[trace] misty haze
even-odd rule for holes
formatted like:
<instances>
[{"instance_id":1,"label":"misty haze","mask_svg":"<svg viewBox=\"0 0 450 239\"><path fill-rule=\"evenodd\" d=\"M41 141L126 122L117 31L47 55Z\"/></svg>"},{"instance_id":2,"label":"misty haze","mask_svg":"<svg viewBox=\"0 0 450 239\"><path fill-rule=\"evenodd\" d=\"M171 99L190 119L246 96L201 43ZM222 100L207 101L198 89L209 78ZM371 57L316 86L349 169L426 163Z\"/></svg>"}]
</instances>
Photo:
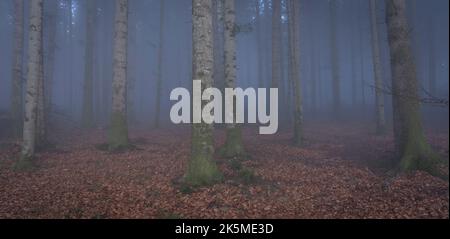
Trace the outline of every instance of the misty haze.
<instances>
[{"instance_id":1,"label":"misty haze","mask_svg":"<svg viewBox=\"0 0 450 239\"><path fill-rule=\"evenodd\" d=\"M449 0L98 0L0 0L0 218L124 218L177 219L206 218L449 218L449 199ZM255 89L254 97L226 96L226 88ZM198 83L202 89L215 88L204 95L194 87ZM173 95L172 90L186 88Z\"/></svg>"}]
</instances>

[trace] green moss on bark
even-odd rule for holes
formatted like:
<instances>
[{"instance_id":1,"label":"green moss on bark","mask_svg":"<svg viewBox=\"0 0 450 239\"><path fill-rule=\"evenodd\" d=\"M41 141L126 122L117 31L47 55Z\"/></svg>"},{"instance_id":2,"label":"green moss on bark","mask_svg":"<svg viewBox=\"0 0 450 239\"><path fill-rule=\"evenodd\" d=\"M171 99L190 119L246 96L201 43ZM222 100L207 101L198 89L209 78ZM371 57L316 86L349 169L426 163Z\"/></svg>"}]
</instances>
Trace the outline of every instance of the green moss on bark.
<instances>
[{"instance_id":1,"label":"green moss on bark","mask_svg":"<svg viewBox=\"0 0 450 239\"><path fill-rule=\"evenodd\" d=\"M112 114L111 123L108 140L109 149L110 151L114 151L124 149L129 147L128 132L126 117L124 114L117 112L113 112Z\"/></svg>"},{"instance_id":2,"label":"green moss on bark","mask_svg":"<svg viewBox=\"0 0 450 239\"><path fill-rule=\"evenodd\" d=\"M36 168L32 156L26 156L22 155L16 163L14 164L13 169L17 171L30 171Z\"/></svg>"},{"instance_id":3,"label":"green moss on bark","mask_svg":"<svg viewBox=\"0 0 450 239\"><path fill-rule=\"evenodd\" d=\"M183 181L186 184L193 187L197 187L209 185L216 183L222 180L222 175L213 159L214 151L212 131L209 125L203 124L193 125L192 140L192 147L191 158L188 169Z\"/></svg>"},{"instance_id":4,"label":"green moss on bark","mask_svg":"<svg viewBox=\"0 0 450 239\"><path fill-rule=\"evenodd\" d=\"M188 171L183 181L188 185L195 187L205 186L214 184L221 181L223 177L215 163L208 159L203 155L197 155L192 158L189 166Z\"/></svg>"},{"instance_id":5,"label":"green moss on bark","mask_svg":"<svg viewBox=\"0 0 450 239\"><path fill-rule=\"evenodd\" d=\"M242 137L241 131L239 127L235 127L231 128L227 128L227 136L225 144L219 149L219 154L221 157L230 158L238 157L241 158L246 156L246 154L245 150L243 146Z\"/></svg>"}]
</instances>

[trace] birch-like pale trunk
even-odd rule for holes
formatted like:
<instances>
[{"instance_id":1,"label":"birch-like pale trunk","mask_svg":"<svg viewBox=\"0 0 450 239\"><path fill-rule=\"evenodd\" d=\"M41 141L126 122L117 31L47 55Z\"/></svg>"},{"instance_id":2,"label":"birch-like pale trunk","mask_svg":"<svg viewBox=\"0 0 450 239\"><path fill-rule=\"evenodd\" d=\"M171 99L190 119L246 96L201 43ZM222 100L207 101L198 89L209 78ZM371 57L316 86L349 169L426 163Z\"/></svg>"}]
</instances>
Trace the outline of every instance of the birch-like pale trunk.
<instances>
[{"instance_id":1,"label":"birch-like pale trunk","mask_svg":"<svg viewBox=\"0 0 450 239\"><path fill-rule=\"evenodd\" d=\"M202 89L213 87L213 51L212 4L211 0L192 0L192 4L193 48L193 81L200 80ZM199 186L211 184L218 181L222 178L217 166L213 159L214 149L213 132L214 128L213 124L207 124L203 122L192 125L191 148L191 156L187 172L184 178L185 183L192 186ZM200 110L203 110L204 106L210 102L210 100L201 100ZM201 98L201 92L193 92L193 98Z\"/></svg>"},{"instance_id":2,"label":"birch-like pale trunk","mask_svg":"<svg viewBox=\"0 0 450 239\"><path fill-rule=\"evenodd\" d=\"M382 90L383 86L383 82L381 70L381 65L380 48L378 32L378 22L376 10L377 10L376 0L370 0L370 7L371 29L372 55L373 57L373 65L375 84L375 91L376 113L376 130L377 134L384 134L386 130L385 112L385 108L384 97Z\"/></svg>"},{"instance_id":3,"label":"birch-like pale trunk","mask_svg":"<svg viewBox=\"0 0 450 239\"><path fill-rule=\"evenodd\" d=\"M23 73L22 69L23 63L24 40L23 42L24 34L24 0L14 0L14 42L12 78L11 109L11 117L13 122L12 133L13 137L19 138L23 132L22 133L23 125L23 98L22 94L23 86Z\"/></svg>"},{"instance_id":4,"label":"birch-like pale trunk","mask_svg":"<svg viewBox=\"0 0 450 239\"><path fill-rule=\"evenodd\" d=\"M438 160L438 158L427 142L423 130L420 109L420 101L418 93L418 83L416 70L410 40L410 29L407 22L406 11L406 0L386 0L388 37L390 52L392 75L393 99L394 121L394 132L396 147L400 160L400 168L405 171L420 169L425 170L433 174L439 175L435 168L435 164Z\"/></svg>"},{"instance_id":5,"label":"birch-like pale trunk","mask_svg":"<svg viewBox=\"0 0 450 239\"><path fill-rule=\"evenodd\" d=\"M129 146L128 136L127 115L126 109L127 101L127 49L128 27L128 0L116 0L115 18L114 27L115 34L114 35L113 68L112 97L112 107L109 137L109 150L119 150Z\"/></svg>"},{"instance_id":6,"label":"birch-like pale trunk","mask_svg":"<svg viewBox=\"0 0 450 239\"><path fill-rule=\"evenodd\" d=\"M29 167L35 152L36 129L37 123L38 85L39 77L41 77L42 49L42 27L43 5L43 0L31 0L30 3L29 32L28 49L27 76L25 100L25 114L23 130L23 140L21 157L17 166L20 168L24 168Z\"/></svg>"},{"instance_id":7,"label":"birch-like pale trunk","mask_svg":"<svg viewBox=\"0 0 450 239\"><path fill-rule=\"evenodd\" d=\"M225 54L225 87L234 89L236 86L237 71L236 64L236 37L235 6L235 0L224 0L225 32L224 36ZM227 124L226 138L225 145L220 149L220 154L225 157L230 158L242 156L245 154L242 139L242 135L240 127L235 122ZM237 106L235 97L231 98L225 96L225 107L232 105L233 111L227 110L224 112L229 115L225 117L231 119L236 119L235 115Z\"/></svg>"}]
</instances>

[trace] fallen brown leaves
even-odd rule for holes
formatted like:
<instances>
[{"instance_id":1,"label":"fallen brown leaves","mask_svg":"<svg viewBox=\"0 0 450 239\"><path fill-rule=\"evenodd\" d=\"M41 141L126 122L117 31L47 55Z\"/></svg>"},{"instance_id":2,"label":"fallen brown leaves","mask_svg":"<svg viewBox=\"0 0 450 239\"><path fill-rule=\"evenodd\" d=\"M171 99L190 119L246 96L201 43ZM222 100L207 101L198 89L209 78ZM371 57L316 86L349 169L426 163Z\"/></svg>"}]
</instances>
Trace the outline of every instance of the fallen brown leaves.
<instances>
[{"instance_id":1,"label":"fallen brown leaves","mask_svg":"<svg viewBox=\"0 0 450 239\"><path fill-rule=\"evenodd\" d=\"M98 132L70 134L58 139L56 149L41 153L36 157L38 168L31 172L16 172L10 169L19 150L19 146L0 147L0 218L448 218L449 188L448 182L421 172L391 176L374 171L358 160L366 161L389 155L390 138L369 135L356 129L317 126L308 128L307 136L310 140L304 148L295 148L289 144L290 135L281 133L275 136L255 136L256 132L251 129L245 130L245 142L252 159L242 163L244 167L252 169L259 180L249 185L233 179L234 172L225 159L219 159L219 165L226 177L224 182L210 187L198 189L191 193L183 193L173 183L175 179L181 178L186 167L190 151L189 132L185 130L169 131L137 132L131 133L139 149L117 155L97 150L94 145L104 141L104 132ZM448 159L448 136L436 135L431 141ZM224 132L218 132L216 144L220 145L224 140Z\"/></svg>"}]
</instances>

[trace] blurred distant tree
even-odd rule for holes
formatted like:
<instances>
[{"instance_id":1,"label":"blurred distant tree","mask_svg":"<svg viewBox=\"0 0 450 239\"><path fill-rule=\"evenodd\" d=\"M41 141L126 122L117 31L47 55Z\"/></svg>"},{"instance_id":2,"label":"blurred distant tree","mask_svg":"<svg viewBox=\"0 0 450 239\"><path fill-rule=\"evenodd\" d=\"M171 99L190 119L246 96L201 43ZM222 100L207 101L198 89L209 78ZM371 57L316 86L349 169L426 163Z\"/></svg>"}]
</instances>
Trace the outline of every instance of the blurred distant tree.
<instances>
[{"instance_id":1,"label":"blurred distant tree","mask_svg":"<svg viewBox=\"0 0 450 239\"><path fill-rule=\"evenodd\" d=\"M22 66L24 46L23 47L24 41L23 42L24 34L24 4L23 0L14 0L14 41L13 64L12 80L11 109L11 116L13 124L12 133L13 131L13 137L17 138L21 136L22 132L23 122L23 95L22 97L23 83Z\"/></svg>"},{"instance_id":2,"label":"blurred distant tree","mask_svg":"<svg viewBox=\"0 0 450 239\"><path fill-rule=\"evenodd\" d=\"M162 67L163 63L164 43L165 40L164 37L165 30L164 32L165 23L164 25L165 15L165 2L164 0L160 0L160 15L159 36L158 59L157 73L156 96L155 104L154 127L158 129L160 122L160 110L161 104L162 82L162 75L163 71Z\"/></svg>"},{"instance_id":3,"label":"blurred distant tree","mask_svg":"<svg viewBox=\"0 0 450 239\"><path fill-rule=\"evenodd\" d=\"M337 4L338 4L337 0L329 0L330 20L331 27L330 38L331 59L332 69L332 92L333 106L333 110L337 117L340 112L341 103L340 80L339 57L338 52L337 29Z\"/></svg>"},{"instance_id":4,"label":"blurred distant tree","mask_svg":"<svg viewBox=\"0 0 450 239\"><path fill-rule=\"evenodd\" d=\"M294 0L288 0L288 16L289 20L288 24L289 32L289 38L290 74L290 80L292 85L294 89L294 136L293 140L295 145L300 146L303 144L303 112L301 92L301 83L299 69L300 64L299 33L299 16L298 12L299 10L298 1Z\"/></svg>"},{"instance_id":5,"label":"blurred distant tree","mask_svg":"<svg viewBox=\"0 0 450 239\"><path fill-rule=\"evenodd\" d=\"M371 28L373 65L374 72L375 86L375 91L376 113L376 128L377 134L384 134L386 130L385 114L385 110L384 95L381 91L381 88L383 84L381 69L380 46L379 42L378 29L377 13L376 12L377 9L376 0L370 0L370 8Z\"/></svg>"},{"instance_id":6,"label":"blurred distant tree","mask_svg":"<svg viewBox=\"0 0 450 239\"><path fill-rule=\"evenodd\" d=\"M272 3L272 80L271 87L278 88L281 80L281 38L282 40L281 31L281 0L273 0Z\"/></svg>"},{"instance_id":7,"label":"blurred distant tree","mask_svg":"<svg viewBox=\"0 0 450 239\"><path fill-rule=\"evenodd\" d=\"M95 1L89 0L91 1L86 1L86 30L85 53L85 59L83 94L83 100L82 123L83 127L88 129L94 127L94 123L93 94L93 75L94 71L93 67L94 61L94 38L95 30L94 32L95 20Z\"/></svg>"},{"instance_id":8,"label":"blurred distant tree","mask_svg":"<svg viewBox=\"0 0 450 239\"><path fill-rule=\"evenodd\" d=\"M109 137L108 141L110 150L119 150L129 146L128 133L126 105L127 105L127 96L126 92L127 88L127 49L128 27L128 0L116 0L116 7L114 27L115 34L114 35L113 70L112 97L112 107Z\"/></svg>"},{"instance_id":9,"label":"blurred distant tree","mask_svg":"<svg viewBox=\"0 0 450 239\"><path fill-rule=\"evenodd\" d=\"M57 0L49 1L49 2L46 14L44 16L44 24L48 23L48 36L45 47L47 51L46 50L45 57L45 67L44 72L45 78L44 83L45 81L45 115L49 118L52 111L52 95L53 85L55 60L55 56L57 48L56 38L58 22L57 20L58 14L58 8L59 1Z\"/></svg>"}]
</instances>

